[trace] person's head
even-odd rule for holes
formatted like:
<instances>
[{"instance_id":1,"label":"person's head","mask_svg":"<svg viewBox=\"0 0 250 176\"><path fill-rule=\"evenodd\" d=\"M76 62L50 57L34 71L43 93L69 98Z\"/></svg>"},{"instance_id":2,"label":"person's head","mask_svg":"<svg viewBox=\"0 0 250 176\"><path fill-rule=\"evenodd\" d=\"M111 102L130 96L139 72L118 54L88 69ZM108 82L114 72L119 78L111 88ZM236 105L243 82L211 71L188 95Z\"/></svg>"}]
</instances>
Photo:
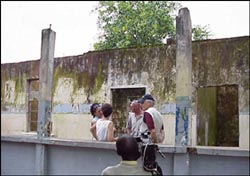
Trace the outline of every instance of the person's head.
<instances>
[{"instance_id":1,"label":"person's head","mask_svg":"<svg viewBox=\"0 0 250 176\"><path fill-rule=\"evenodd\" d=\"M139 102L137 101L139 100L133 100L130 104L130 108L132 112L136 114L140 114L141 112L141 106Z\"/></svg>"},{"instance_id":2,"label":"person's head","mask_svg":"<svg viewBox=\"0 0 250 176\"><path fill-rule=\"evenodd\" d=\"M100 118L102 115L101 109L101 105L98 103L93 103L90 108L90 111L93 117L94 117L96 116Z\"/></svg>"},{"instance_id":3,"label":"person's head","mask_svg":"<svg viewBox=\"0 0 250 176\"><path fill-rule=\"evenodd\" d=\"M141 111L142 109L142 105L144 101L143 98L139 98L138 100L137 98L137 101L140 105Z\"/></svg>"},{"instance_id":4,"label":"person's head","mask_svg":"<svg viewBox=\"0 0 250 176\"><path fill-rule=\"evenodd\" d=\"M113 110L111 105L107 103L106 103L102 105L101 110L105 118L106 117L107 118L108 117L112 114Z\"/></svg>"},{"instance_id":5,"label":"person's head","mask_svg":"<svg viewBox=\"0 0 250 176\"><path fill-rule=\"evenodd\" d=\"M116 146L117 154L121 156L122 158L122 160L131 161L135 161L140 158L140 154L137 142L135 138L130 135L126 134L124 134L118 138L116 142Z\"/></svg>"},{"instance_id":6,"label":"person's head","mask_svg":"<svg viewBox=\"0 0 250 176\"><path fill-rule=\"evenodd\" d=\"M145 94L142 98L142 102L141 106L143 110L147 110L149 107L153 107L154 105L155 100L154 99L150 94Z\"/></svg>"}]
</instances>

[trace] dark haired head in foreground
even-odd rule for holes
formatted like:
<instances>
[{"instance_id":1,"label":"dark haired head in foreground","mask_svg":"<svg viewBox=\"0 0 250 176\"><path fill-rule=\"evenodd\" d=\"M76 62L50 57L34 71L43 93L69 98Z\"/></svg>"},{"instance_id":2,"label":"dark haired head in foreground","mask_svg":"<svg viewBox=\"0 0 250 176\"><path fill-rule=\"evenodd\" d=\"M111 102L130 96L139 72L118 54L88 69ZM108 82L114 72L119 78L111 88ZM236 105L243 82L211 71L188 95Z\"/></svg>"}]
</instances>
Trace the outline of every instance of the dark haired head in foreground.
<instances>
[{"instance_id":1,"label":"dark haired head in foreground","mask_svg":"<svg viewBox=\"0 0 250 176\"><path fill-rule=\"evenodd\" d=\"M116 143L117 154L121 156L123 160L130 161L136 160L140 157L140 153L138 147L138 145L136 139L131 136L132 135L125 134L118 138L118 139Z\"/></svg>"},{"instance_id":2,"label":"dark haired head in foreground","mask_svg":"<svg viewBox=\"0 0 250 176\"><path fill-rule=\"evenodd\" d=\"M140 156L140 151L139 153L138 145L136 139L131 136L132 135L124 134L117 139L116 144L117 154L121 156L122 157L122 161L118 164L114 166L110 166L106 168L102 171L102 175L152 175L151 172L146 172L143 168L142 166L138 165L137 160Z\"/></svg>"}]
</instances>

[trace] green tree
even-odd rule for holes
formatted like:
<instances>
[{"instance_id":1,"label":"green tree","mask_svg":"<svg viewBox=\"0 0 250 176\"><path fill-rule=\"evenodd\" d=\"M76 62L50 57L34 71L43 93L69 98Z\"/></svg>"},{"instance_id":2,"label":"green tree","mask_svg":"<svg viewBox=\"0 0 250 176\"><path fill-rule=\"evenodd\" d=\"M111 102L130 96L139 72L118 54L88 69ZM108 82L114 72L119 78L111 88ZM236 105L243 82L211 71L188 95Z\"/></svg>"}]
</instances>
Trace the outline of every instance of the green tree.
<instances>
[{"instance_id":1,"label":"green tree","mask_svg":"<svg viewBox=\"0 0 250 176\"><path fill-rule=\"evenodd\" d=\"M180 2L166 1L99 1L98 5L93 11L98 13L98 27L102 33L99 36L99 41L94 44L94 50L101 50L117 48L124 48L133 47L154 45L163 44L166 38L175 38L175 15L177 11L181 6Z\"/></svg>"},{"instance_id":2,"label":"green tree","mask_svg":"<svg viewBox=\"0 0 250 176\"><path fill-rule=\"evenodd\" d=\"M194 25L194 27L192 29L192 39L195 40L202 40L207 39L212 36L213 36L212 31L211 33L209 25L203 26L203 27L200 25Z\"/></svg>"}]
</instances>

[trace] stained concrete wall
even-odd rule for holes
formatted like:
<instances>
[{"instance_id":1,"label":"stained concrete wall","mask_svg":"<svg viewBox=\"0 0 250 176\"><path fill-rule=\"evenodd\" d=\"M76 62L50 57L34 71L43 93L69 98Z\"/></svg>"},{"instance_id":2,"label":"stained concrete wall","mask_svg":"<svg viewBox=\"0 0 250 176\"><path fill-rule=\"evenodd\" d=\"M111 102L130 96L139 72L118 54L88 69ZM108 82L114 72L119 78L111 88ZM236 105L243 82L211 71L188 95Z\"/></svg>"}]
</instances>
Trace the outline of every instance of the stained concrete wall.
<instances>
[{"instance_id":1,"label":"stained concrete wall","mask_svg":"<svg viewBox=\"0 0 250 176\"><path fill-rule=\"evenodd\" d=\"M26 132L27 123L26 114L6 114L2 115L1 113L1 135L10 135L19 134L23 132Z\"/></svg>"},{"instance_id":2,"label":"stained concrete wall","mask_svg":"<svg viewBox=\"0 0 250 176\"><path fill-rule=\"evenodd\" d=\"M172 109L167 107L175 103L175 44L167 45L151 47L111 50L96 52L89 52L83 55L55 58L54 62L53 97L53 112L58 113L62 112L69 113L87 113L81 107L96 101L103 102L108 102L111 100L110 95L110 88L113 87L133 85L134 86L146 86L148 91L157 99L156 106L160 109ZM248 97L249 93L249 36L245 37L200 41L192 43L193 57L193 102L195 106L196 89L202 86L228 84L235 84L239 85L239 114L249 114L249 101ZM39 77L39 60L17 63L1 64L1 112L25 112L25 104L27 80L34 77ZM175 110L165 113L175 113ZM79 107L78 109L74 109L74 107ZM193 109L195 114L195 107Z\"/></svg>"},{"instance_id":3,"label":"stained concrete wall","mask_svg":"<svg viewBox=\"0 0 250 176\"><path fill-rule=\"evenodd\" d=\"M53 128L52 131L52 135L56 137L68 139L91 140L89 139L92 139L92 136L89 130L92 118L90 115L70 114L71 115L63 114L55 114L52 119Z\"/></svg>"},{"instance_id":4,"label":"stained concrete wall","mask_svg":"<svg viewBox=\"0 0 250 176\"><path fill-rule=\"evenodd\" d=\"M61 137L73 136L70 134L64 134L65 128L58 128L64 124L73 124L67 120L74 116L77 120L81 121L82 116L86 114L90 116L89 111L90 104L94 102L111 102L111 87L137 86L139 87L143 86L147 88L147 92L151 93L157 101L156 106L164 116L175 116L175 76L176 72L175 63L175 44L139 48L119 49L96 52L89 52L83 55L55 58L54 61L52 117L56 131L53 133L62 135ZM249 36L232 38L212 40L198 41L192 43L193 70L192 77L193 90L192 111L194 117L196 117L196 89L203 86L231 84L237 84L239 87L239 97L240 141L249 140L249 125L245 125L249 120ZM1 119L3 126L9 126L7 118L14 114L23 114L27 113L27 107L26 103L27 95L27 79L39 78L39 60L17 63L1 64ZM89 132L87 128L84 128L83 136L79 137L81 139L89 137ZM195 141L195 118L191 129L193 138ZM166 118L165 124L172 124L173 120ZM84 123L85 127L89 123L90 117ZM168 144L172 141L169 136ZM172 136L173 131L167 135ZM23 122L24 118L18 120ZM78 136L81 132L76 132ZM58 117L61 118L58 122Z\"/></svg>"}]
</instances>

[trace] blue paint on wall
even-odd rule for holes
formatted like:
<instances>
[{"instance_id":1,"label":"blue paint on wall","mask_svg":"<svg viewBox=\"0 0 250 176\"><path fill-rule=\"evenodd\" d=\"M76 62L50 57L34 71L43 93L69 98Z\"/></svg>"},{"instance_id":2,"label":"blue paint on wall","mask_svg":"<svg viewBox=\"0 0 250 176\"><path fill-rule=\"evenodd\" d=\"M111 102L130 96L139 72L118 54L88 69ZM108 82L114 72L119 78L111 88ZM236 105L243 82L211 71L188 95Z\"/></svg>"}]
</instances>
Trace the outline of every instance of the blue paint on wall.
<instances>
[{"instance_id":1,"label":"blue paint on wall","mask_svg":"<svg viewBox=\"0 0 250 176\"><path fill-rule=\"evenodd\" d=\"M90 113L90 108L91 104L58 104L53 106L53 113ZM165 104L161 107L160 112L163 114L175 114L176 106L176 104L174 103L170 104Z\"/></svg>"},{"instance_id":2,"label":"blue paint on wall","mask_svg":"<svg viewBox=\"0 0 250 176\"><path fill-rule=\"evenodd\" d=\"M56 113L77 113L75 114L80 113L90 113L90 108L91 104L58 104L60 105L56 105L53 107L53 111L51 112Z\"/></svg>"},{"instance_id":3,"label":"blue paint on wall","mask_svg":"<svg viewBox=\"0 0 250 176\"><path fill-rule=\"evenodd\" d=\"M80 113L90 113L90 108L91 104L79 104Z\"/></svg>"},{"instance_id":4,"label":"blue paint on wall","mask_svg":"<svg viewBox=\"0 0 250 176\"><path fill-rule=\"evenodd\" d=\"M178 96L180 97L176 97L176 118L175 139L176 145L187 145L188 143L188 114L189 116L188 111L189 113L188 109L190 108L191 101L190 97L186 96Z\"/></svg>"},{"instance_id":5,"label":"blue paint on wall","mask_svg":"<svg viewBox=\"0 0 250 176\"><path fill-rule=\"evenodd\" d=\"M184 129L185 141L185 145L187 145L188 137L188 113L187 109L189 108L185 107L184 110Z\"/></svg>"},{"instance_id":6,"label":"blue paint on wall","mask_svg":"<svg viewBox=\"0 0 250 176\"><path fill-rule=\"evenodd\" d=\"M178 126L179 122L180 108L178 107L176 107L176 120L175 133L176 137L178 134Z\"/></svg>"},{"instance_id":7,"label":"blue paint on wall","mask_svg":"<svg viewBox=\"0 0 250 176\"><path fill-rule=\"evenodd\" d=\"M7 113L5 114L9 113L13 113L17 114L22 113L26 113L25 105L5 105L1 110L1 114L3 113Z\"/></svg>"},{"instance_id":8,"label":"blue paint on wall","mask_svg":"<svg viewBox=\"0 0 250 176\"><path fill-rule=\"evenodd\" d=\"M170 103L172 104L165 104L161 107L160 112L160 113L165 114L175 114L176 110L176 104L174 103Z\"/></svg>"}]
</instances>

